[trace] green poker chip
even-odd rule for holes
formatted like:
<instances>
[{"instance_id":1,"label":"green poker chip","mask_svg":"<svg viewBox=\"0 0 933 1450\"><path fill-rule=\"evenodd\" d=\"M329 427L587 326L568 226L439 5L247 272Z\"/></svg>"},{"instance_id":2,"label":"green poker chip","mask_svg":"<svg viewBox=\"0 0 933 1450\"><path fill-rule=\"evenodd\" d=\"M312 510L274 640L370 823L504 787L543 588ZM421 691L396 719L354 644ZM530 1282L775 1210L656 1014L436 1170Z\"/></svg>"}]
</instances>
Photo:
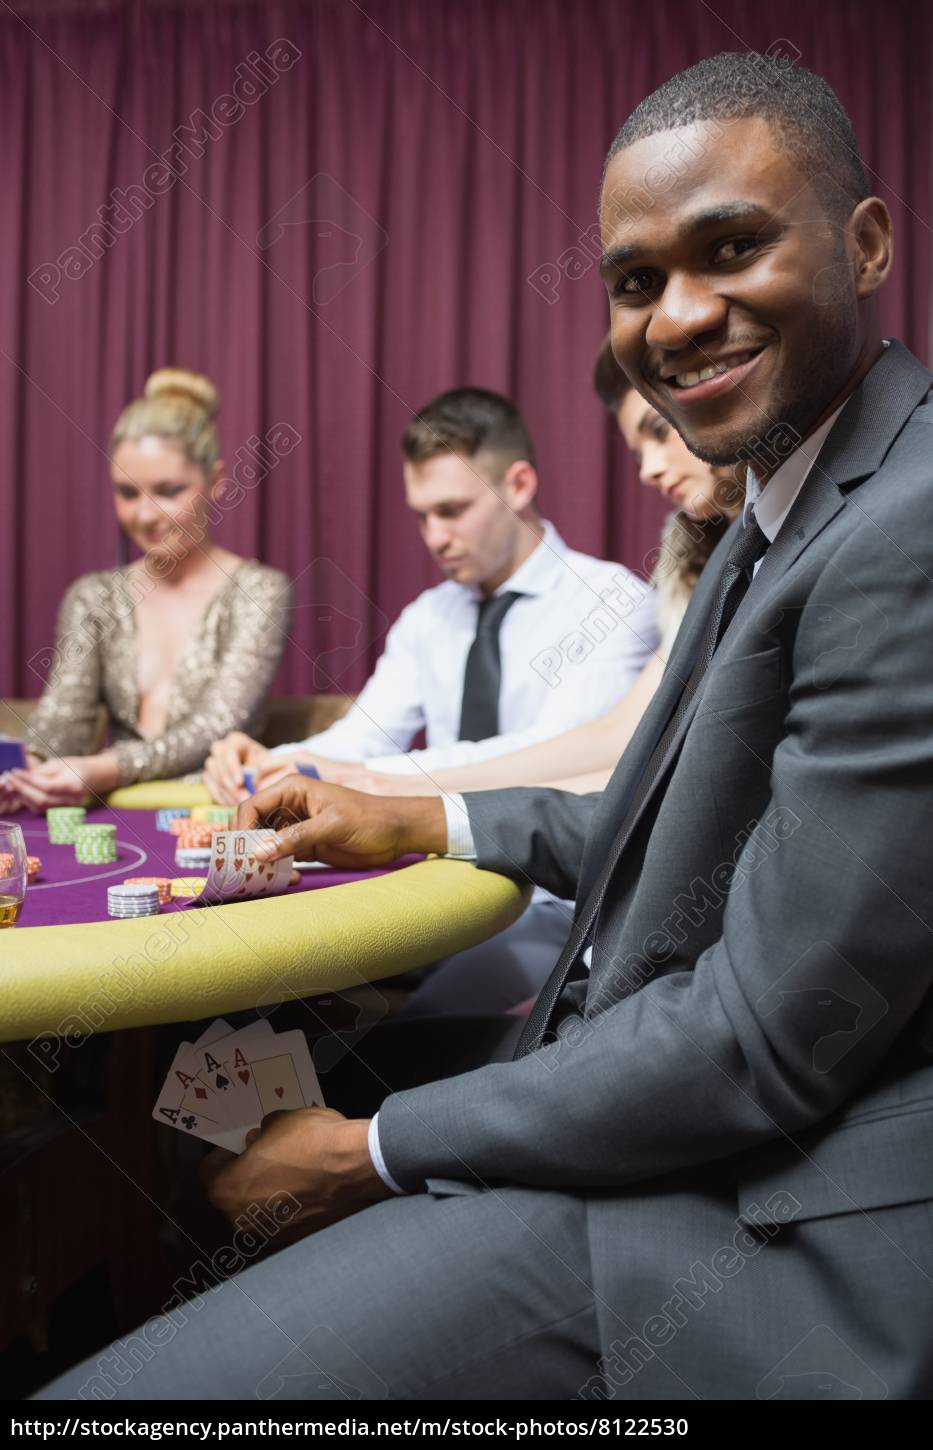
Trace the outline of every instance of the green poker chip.
<instances>
[{"instance_id":1,"label":"green poker chip","mask_svg":"<svg viewBox=\"0 0 933 1450\"><path fill-rule=\"evenodd\" d=\"M47 812L47 827L49 841L53 844L74 844L77 830L85 825L86 812L83 807L52 807Z\"/></svg>"},{"instance_id":2,"label":"green poker chip","mask_svg":"<svg viewBox=\"0 0 933 1450\"><path fill-rule=\"evenodd\" d=\"M74 841L76 861L81 864L105 864L117 861L116 827L111 825L93 824L79 826L76 831Z\"/></svg>"}]
</instances>

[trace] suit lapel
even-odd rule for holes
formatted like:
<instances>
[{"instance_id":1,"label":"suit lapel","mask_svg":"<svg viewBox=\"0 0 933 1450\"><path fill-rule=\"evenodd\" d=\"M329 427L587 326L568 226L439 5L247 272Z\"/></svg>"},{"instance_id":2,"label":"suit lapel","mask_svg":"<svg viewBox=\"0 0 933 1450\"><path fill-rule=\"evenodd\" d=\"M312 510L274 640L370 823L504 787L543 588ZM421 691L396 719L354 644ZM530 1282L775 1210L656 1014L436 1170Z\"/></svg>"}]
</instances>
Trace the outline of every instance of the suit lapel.
<instances>
[{"instance_id":1,"label":"suit lapel","mask_svg":"<svg viewBox=\"0 0 933 1450\"><path fill-rule=\"evenodd\" d=\"M578 901L584 900L615 841L630 800L679 701L685 684L691 674L699 646L705 632L723 563L728 554L739 525L738 520L721 539L704 569L676 639L667 668L634 736L626 748L605 790L590 830L578 880Z\"/></svg>"},{"instance_id":2,"label":"suit lapel","mask_svg":"<svg viewBox=\"0 0 933 1450\"><path fill-rule=\"evenodd\" d=\"M850 398L819 453L777 537L764 558L754 582L722 640L703 684L730 653L728 647L742 632L744 622L760 607L774 582L779 580L846 504L843 492L877 471L895 439L933 384L932 376L904 346L894 340ZM703 573L661 684L607 787L585 848L578 886L578 902L584 901L609 853L620 855L647 807L667 779L668 770L694 717L702 690L696 693L666 754L664 766L656 773L654 785L632 820L626 820L628 804L679 699L702 639L724 563L741 522L737 520L717 547ZM626 826L624 840L618 839L622 822Z\"/></svg>"}]
</instances>

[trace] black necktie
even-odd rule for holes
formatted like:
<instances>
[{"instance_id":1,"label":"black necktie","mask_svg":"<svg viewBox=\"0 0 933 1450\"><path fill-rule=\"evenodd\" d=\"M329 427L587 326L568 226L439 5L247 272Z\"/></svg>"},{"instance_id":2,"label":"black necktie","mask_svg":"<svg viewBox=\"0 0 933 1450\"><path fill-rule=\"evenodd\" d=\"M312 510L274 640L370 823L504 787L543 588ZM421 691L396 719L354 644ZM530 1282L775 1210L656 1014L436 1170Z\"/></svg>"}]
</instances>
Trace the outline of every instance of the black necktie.
<instances>
[{"instance_id":1,"label":"black necktie","mask_svg":"<svg viewBox=\"0 0 933 1450\"><path fill-rule=\"evenodd\" d=\"M501 674L499 635L502 619L521 594L511 591L484 599L480 602L476 632L466 662L459 734L459 740L480 741L499 734L498 708Z\"/></svg>"},{"instance_id":2,"label":"black necktie","mask_svg":"<svg viewBox=\"0 0 933 1450\"><path fill-rule=\"evenodd\" d=\"M752 516L739 533L722 570L709 618L691 674L642 774L607 859L586 900L577 914L568 942L526 1021L514 1055L519 1058L539 1047L546 1033L556 1005L574 969L600 911L607 887L637 818L657 779L670 763L672 745L717 647L751 584L754 564L763 556L770 542Z\"/></svg>"}]
</instances>

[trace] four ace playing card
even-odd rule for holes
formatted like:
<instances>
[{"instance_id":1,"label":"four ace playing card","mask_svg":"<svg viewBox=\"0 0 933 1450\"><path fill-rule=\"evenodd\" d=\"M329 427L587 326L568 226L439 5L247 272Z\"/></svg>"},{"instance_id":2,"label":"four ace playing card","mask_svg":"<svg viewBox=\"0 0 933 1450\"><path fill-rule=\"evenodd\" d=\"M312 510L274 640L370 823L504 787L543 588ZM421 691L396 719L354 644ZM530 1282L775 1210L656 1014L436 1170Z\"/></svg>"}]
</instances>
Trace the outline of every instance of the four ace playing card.
<instances>
[{"instance_id":1,"label":"four ace playing card","mask_svg":"<svg viewBox=\"0 0 933 1450\"><path fill-rule=\"evenodd\" d=\"M277 1110L290 1110L306 1106L323 1106L323 1099L304 1034L298 1029L276 1035L266 1018L234 1031L220 1018L194 1042L180 1045L153 1113L155 1120L238 1153L244 1150L247 1133L260 1126L265 1115Z\"/></svg>"}]
</instances>

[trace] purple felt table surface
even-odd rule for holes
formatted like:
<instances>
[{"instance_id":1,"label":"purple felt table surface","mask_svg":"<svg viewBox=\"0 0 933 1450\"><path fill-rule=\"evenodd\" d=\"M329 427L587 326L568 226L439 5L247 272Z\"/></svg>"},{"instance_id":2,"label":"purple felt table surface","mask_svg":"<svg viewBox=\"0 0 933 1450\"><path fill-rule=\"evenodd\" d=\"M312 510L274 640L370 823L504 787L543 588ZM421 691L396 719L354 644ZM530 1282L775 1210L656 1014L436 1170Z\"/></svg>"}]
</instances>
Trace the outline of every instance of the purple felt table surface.
<instances>
[{"instance_id":1,"label":"purple felt table surface","mask_svg":"<svg viewBox=\"0 0 933 1450\"><path fill-rule=\"evenodd\" d=\"M87 823L107 822L117 825L117 862L104 865L83 865L76 863L74 846L49 843L45 817L21 813L10 819L22 827L28 854L42 859L42 872L28 888L18 927L52 926L107 920L107 887L137 876L206 876L206 870L188 870L175 866L176 837L156 829L155 812L101 809L87 812ZM422 858L409 856L386 868L367 871L350 871L324 867L302 872L300 883L291 886L286 895L375 877ZM193 909L191 899L177 899L162 908L162 913Z\"/></svg>"}]
</instances>

